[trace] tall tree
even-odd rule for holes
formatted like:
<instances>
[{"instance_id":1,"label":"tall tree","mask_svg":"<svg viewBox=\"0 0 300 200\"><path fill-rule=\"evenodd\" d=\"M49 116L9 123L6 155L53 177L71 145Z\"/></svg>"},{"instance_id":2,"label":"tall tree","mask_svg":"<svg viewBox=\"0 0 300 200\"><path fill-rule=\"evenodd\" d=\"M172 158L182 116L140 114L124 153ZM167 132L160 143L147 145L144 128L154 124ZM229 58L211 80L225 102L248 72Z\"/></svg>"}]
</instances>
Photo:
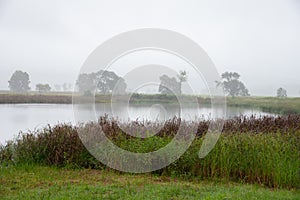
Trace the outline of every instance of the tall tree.
<instances>
[{"instance_id":1,"label":"tall tree","mask_svg":"<svg viewBox=\"0 0 300 200\"><path fill-rule=\"evenodd\" d=\"M15 71L8 82L9 83L9 87L11 91L16 92L24 93L29 91L30 89L29 85L30 81L29 80L29 76L27 72L23 72L23 71L18 70L16 71Z\"/></svg>"},{"instance_id":2,"label":"tall tree","mask_svg":"<svg viewBox=\"0 0 300 200\"><path fill-rule=\"evenodd\" d=\"M283 98L287 97L287 91L284 89L280 87L281 88L277 89L277 97Z\"/></svg>"},{"instance_id":3,"label":"tall tree","mask_svg":"<svg viewBox=\"0 0 300 200\"><path fill-rule=\"evenodd\" d=\"M84 74L80 74L77 81L76 82L77 87L78 85L78 90L81 92L85 93L90 92L96 89L97 83L96 77L96 73L92 73L88 74L86 73L82 73Z\"/></svg>"},{"instance_id":4,"label":"tall tree","mask_svg":"<svg viewBox=\"0 0 300 200\"><path fill-rule=\"evenodd\" d=\"M179 81L179 90L180 88L179 94L182 94L182 83L187 81L187 73L184 69L183 71L180 71L178 75L177 76L177 77Z\"/></svg>"},{"instance_id":5,"label":"tall tree","mask_svg":"<svg viewBox=\"0 0 300 200\"><path fill-rule=\"evenodd\" d=\"M90 92L95 90L100 93L105 94L113 93L112 92L114 89L114 93L119 94L124 94L127 86L124 79L120 77L113 72L112 71L100 70L99 72L86 74L81 74L78 79L76 83L80 92L84 92L85 93Z\"/></svg>"},{"instance_id":6,"label":"tall tree","mask_svg":"<svg viewBox=\"0 0 300 200\"><path fill-rule=\"evenodd\" d=\"M126 84L124 79L123 78L119 78L119 79L116 84L115 84L113 89L115 94L125 94L126 88L127 88L127 84Z\"/></svg>"},{"instance_id":7,"label":"tall tree","mask_svg":"<svg viewBox=\"0 0 300 200\"><path fill-rule=\"evenodd\" d=\"M221 75L222 80L221 82L217 82L217 86L222 86L226 93L231 96L233 97L238 96L249 96L249 94L248 90L243 83L239 80L240 76L238 73L234 72L226 72Z\"/></svg>"},{"instance_id":8,"label":"tall tree","mask_svg":"<svg viewBox=\"0 0 300 200\"><path fill-rule=\"evenodd\" d=\"M160 82L159 88L159 92L161 92L163 94L179 94L181 93L180 88L180 82L177 81L175 77L172 77L172 78L166 75L162 75L160 78L161 84Z\"/></svg>"},{"instance_id":9,"label":"tall tree","mask_svg":"<svg viewBox=\"0 0 300 200\"><path fill-rule=\"evenodd\" d=\"M124 79L113 72L111 71L103 70L105 71L101 70L100 71L96 73L97 85L97 89L99 93L106 94L113 93L111 92L115 89L117 89L118 90L113 92L118 93L125 93L126 88L127 86ZM118 87L118 83L119 81L120 85ZM117 88L114 87L117 86Z\"/></svg>"}]
</instances>

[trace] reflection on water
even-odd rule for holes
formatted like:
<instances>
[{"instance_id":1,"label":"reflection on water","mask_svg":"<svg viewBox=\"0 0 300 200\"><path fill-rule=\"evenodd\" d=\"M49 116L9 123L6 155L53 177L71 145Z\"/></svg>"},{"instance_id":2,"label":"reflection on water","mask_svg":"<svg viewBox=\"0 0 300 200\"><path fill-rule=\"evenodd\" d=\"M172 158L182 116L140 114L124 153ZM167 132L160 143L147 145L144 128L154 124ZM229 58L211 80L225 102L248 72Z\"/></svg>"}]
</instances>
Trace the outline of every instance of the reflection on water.
<instances>
[{"instance_id":1,"label":"reflection on water","mask_svg":"<svg viewBox=\"0 0 300 200\"><path fill-rule=\"evenodd\" d=\"M2 104L0 107L0 118L1 122L0 131L0 143L3 143L7 140L11 139L21 131L33 130L41 128L48 124L53 125L59 123L70 123L75 124L73 108L73 105L61 104ZM76 120L85 121L94 120L101 115L107 114L123 121L132 120L142 120L146 119L151 120L158 120L162 121L180 115L184 120L204 119L211 118L213 113L217 113L222 111L222 109L217 107L214 111L209 107L201 107L189 106L179 110L179 106L173 105L161 105L157 104L151 105L138 105L128 107L120 104L114 105L112 110L110 104L103 103L95 106L96 110L94 111L90 110L88 106L80 106L80 120L76 116ZM227 108L227 117L239 116L240 115L245 115L249 116L253 114L258 116L261 115L270 115L255 109L235 108Z\"/></svg>"}]
</instances>

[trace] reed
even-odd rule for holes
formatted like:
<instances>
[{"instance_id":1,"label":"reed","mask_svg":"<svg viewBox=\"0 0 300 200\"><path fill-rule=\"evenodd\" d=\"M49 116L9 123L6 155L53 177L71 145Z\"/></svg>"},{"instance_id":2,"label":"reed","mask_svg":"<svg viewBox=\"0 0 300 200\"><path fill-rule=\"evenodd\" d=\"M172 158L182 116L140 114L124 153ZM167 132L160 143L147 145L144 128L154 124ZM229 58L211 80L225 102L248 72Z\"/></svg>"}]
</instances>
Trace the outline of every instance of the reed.
<instances>
[{"instance_id":1,"label":"reed","mask_svg":"<svg viewBox=\"0 0 300 200\"><path fill-rule=\"evenodd\" d=\"M228 120L225 123L223 133L213 150L204 159L199 159L198 155L209 121L193 122L185 122L180 119L176 118L167 121L157 135L147 138L142 138L126 135L118 125L117 121L106 116L101 117L97 123L91 123L83 125L73 126L69 124L59 124L53 127L49 126L35 132L31 132L21 133L15 140L8 142L6 146L0 146L0 159L1 165L13 165L34 164L64 167L79 168L90 168L103 169L107 167L98 161L86 150L78 135L79 128L92 128L100 125L106 134L114 143L122 148L130 151L143 153L154 151L168 144L176 133L180 124L189 132L191 125L198 125L197 137L183 156L167 167L152 173L171 176L201 179L222 179L241 182L256 183L270 187L277 188L299 188L300 179L299 175L300 157L300 115L290 115L292 116L270 117L241 117ZM154 129L162 124L147 122L148 121L140 122L135 121L124 124L125 129L133 131L138 129L146 124Z\"/></svg>"}]
</instances>

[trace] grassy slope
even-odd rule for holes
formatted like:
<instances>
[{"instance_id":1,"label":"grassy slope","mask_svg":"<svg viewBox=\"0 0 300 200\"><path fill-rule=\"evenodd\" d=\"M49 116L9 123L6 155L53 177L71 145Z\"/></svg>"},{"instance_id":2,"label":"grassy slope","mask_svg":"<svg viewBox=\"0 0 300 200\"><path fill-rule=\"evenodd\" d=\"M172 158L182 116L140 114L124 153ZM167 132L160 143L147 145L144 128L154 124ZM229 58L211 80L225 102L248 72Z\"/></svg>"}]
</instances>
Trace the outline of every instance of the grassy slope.
<instances>
[{"instance_id":1,"label":"grassy slope","mask_svg":"<svg viewBox=\"0 0 300 200\"><path fill-rule=\"evenodd\" d=\"M265 200L270 199L274 200L277 199L299 199L300 195L299 190L273 190L254 185L231 183L227 183L212 181L192 181L188 182L181 180L145 174L141 175L119 174L107 171L94 170L86 169L82 170L66 169L60 169L51 167L33 166L11 167L6 168L4 167L0 168L0 199L261 199Z\"/></svg>"},{"instance_id":2,"label":"grassy slope","mask_svg":"<svg viewBox=\"0 0 300 200\"><path fill-rule=\"evenodd\" d=\"M233 106L254 107L262 109L263 111L284 114L291 114L289 113L296 114L300 114L300 98L298 97L290 98L286 98L266 97L238 97L234 98L227 98L227 105L229 106Z\"/></svg>"}]
</instances>

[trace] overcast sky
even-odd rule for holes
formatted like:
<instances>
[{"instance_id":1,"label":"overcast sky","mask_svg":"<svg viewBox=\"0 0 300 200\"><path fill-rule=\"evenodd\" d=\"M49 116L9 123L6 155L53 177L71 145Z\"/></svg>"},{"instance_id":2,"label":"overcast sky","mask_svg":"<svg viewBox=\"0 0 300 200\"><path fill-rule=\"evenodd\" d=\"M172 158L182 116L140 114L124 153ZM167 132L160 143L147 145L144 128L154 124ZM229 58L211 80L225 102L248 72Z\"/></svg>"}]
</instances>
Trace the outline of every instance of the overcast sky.
<instances>
[{"instance_id":1,"label":"overcast sky","mask_svg":"<svg viewBox=\"0 0 300 200\"><path fill-rule=\"evenodd\" d=\"M300 0L187 0L153 0L149 1L138 0L76 1L0 0L0 89L7 89L10 76L17 69L29 72L32 89L36 83L47 83L54 84L73 83L76 79L81 66L89 54L99 45L106 40L117 34L134 29L147 27L168 29L184 34L199 44L210 56L220 73L227 71L234 71L241 74L241 79L249 89L251 95L275 95L277 88L282 87L286 88L290 96L300 96Z\"/></svg>"}]
</instances>

